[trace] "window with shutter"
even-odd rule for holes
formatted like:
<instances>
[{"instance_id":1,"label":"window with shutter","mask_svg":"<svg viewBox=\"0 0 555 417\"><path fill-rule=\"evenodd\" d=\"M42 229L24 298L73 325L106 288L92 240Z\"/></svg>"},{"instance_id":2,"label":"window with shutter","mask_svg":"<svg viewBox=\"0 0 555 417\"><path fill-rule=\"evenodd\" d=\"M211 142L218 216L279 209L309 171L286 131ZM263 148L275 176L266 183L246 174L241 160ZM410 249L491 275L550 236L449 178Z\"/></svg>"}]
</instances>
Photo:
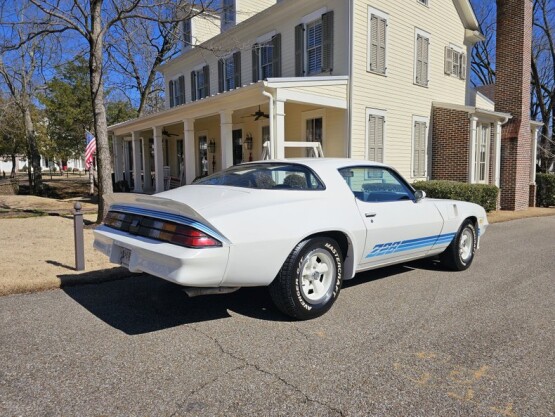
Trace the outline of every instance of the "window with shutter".
<instances>
[{"instance_id":1,"label":"window with shutter","mask_svg":"<svg viewBox=\"0 0 555 417\"><path fill-rule=\"evenodd\" d=\"M295 27L295 76L300 77L308 75L314 75L333 71L334 49L334 11L325 12L326 8L323 8L303 18L303 22ZM273 39L279 42L278 46L281 51L281 39ZM278 71L281 77L281 67ZM274 59L280 56L274 55Z\"/></svg>"},{"instance_id":2,"label":"window with shutter","mask_svg":"<svg viewBox=\"0 0 555 417\"><path fill-rule=\"evenodd\" d=\"M462 52L462 48L451 45L445 47L445 74L453 76L458 78L464 80L466 79L467 67L467 61L466 54Z\"/></svg>"},{"instance_id":3,"label":"window with shutter","mask_svg":"<svg viewBox=\"0 0 555 417\"><path fill-rule=\"evenodd\" d=\"M368 50L368 70L375 73L384 74L386 73L386 54L387 22L388 16L374 9L369 9Z\"/></svg>"},{"instance_id":4,"label":"window with shutter","mask_svg":"<svg viewBox=\"0 0 555 417\"><path fill-rule=\"evenodd\" d=\"M384 124L385 120L384 116L372 114L369 114L368 119L368 127L367 125L368 133L368 139L367 158L372 161L379 162L384 162Z\"/></svg>"},{"instance_id":5,"label":"window with shutter","mask_svg":"<svg viewBox=\"0 0 555 417\"><path fill-rule=\"evenodd\" d=\"M412 163L413 169L413 177L426 177L426 147L427 127L427 123L424 121L415 120L413 127L413 159Z\"/></svg>"},{"instance_id":6,"label":"window with shutter","mask_svg":"<svg viewBox=\"0 0 555 417\"><path fill-rule=\"evenodd\" d=\"M222 10L223 14L222 23L222 30L225 30L232 26L234 26L236 22L236 9L235 0L222 0Z\"/></svg>"},{"instance_id":7,"label":"window with shutter","mask_svg":"<svg viewBox=\"0 0 555 417\"><path fill-rule=\"evenodd\" d=\"M429 35L424 32L417 30L416 34L415 47L415 65L414 72L415 76L414 80L415 84L422 86L428 86L429 77L428 73L429 61Z\"/></svg>"}]
</instances>

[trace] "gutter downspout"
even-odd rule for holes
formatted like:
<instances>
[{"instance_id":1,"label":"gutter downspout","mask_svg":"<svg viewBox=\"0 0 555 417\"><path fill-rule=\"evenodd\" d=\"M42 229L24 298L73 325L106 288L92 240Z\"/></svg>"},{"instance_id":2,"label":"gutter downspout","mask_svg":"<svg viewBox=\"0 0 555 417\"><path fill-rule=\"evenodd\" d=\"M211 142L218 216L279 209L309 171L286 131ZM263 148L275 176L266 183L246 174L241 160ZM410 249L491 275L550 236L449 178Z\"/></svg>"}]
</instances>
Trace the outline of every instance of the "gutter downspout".
<instances>
[{"instance_id":1,"label":"gutter downspout","mask_svg":"<svg viewBox=\"0 0 555 417\"><path fill-rule=\"evenodd\" d=\"M348 107L346 112L347 120L347 157L352 158L352 118L353 96L353 61L354 51L353 53L354 45L354 27L353 23L354 7L353 1L351 0L349 3L349 20L348 24L349 42L348 52L349 72L348 103L349 101Z\"/></svg>"},{"instance_id":2,"label":"gutter downspout","mask_svg":"<svg viewBox=\"0 0 555 417\"><path fill-rule=\"evenodd\" d=\"M274 125L274 95L266 91L262 91L263 95L269 98L269 113L270 141L269 154L271 160L277 151L273 149L275 145L276 146L275 142Z\"/></svg>"}]
</instances>

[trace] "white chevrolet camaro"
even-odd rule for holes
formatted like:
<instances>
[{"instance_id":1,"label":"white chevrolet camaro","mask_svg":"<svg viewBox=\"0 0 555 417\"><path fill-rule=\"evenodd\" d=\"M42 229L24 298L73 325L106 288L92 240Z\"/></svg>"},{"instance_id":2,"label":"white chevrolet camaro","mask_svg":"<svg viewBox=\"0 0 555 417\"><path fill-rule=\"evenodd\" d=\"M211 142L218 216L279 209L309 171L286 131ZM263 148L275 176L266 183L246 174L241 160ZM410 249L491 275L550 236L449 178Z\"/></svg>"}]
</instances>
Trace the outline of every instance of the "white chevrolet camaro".
<instances>
[{"instance_id":1,"label":"white chevrolet camaro","mask_svg":"<svg viewBox=\"0 0 555 417\"><path fill-rule=\"evenodd\" d=\"M464 270L472 263L479 241L488 224L485 210L478 205L462 201L429 199L420 191L415 191L393 168L377 163L349 159L307 158L242 164L203 178L193 184L150 196L138 194L114 194L106 198L109 210L103 224L95 229L94 247L109 256L111 262L126 266L131 272L145 272L183 286L190 295L223 293L247 286L269 286L271 297L281 312L298 319L314 319L329 310L339 294L343 280L353 279L358 272L437 255L449 269Z\"/></svg>"}]
</instances>

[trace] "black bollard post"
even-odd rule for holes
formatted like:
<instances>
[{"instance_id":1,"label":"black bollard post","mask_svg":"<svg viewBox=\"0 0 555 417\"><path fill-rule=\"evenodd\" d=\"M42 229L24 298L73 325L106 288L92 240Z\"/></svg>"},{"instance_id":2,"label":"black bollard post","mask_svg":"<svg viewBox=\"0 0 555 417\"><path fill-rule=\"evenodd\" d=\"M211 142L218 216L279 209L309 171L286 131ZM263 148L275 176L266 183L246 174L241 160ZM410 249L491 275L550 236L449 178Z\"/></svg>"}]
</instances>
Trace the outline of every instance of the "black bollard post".
<instances>
[{"instance_id":1,"label":"black bollard post","mask_svg":"<svg viewBox=\"0 0 555 417\"><path fill-rule=\"evenodd\" d=\"M78 271L83 271L85 268L84 245L83 222L83 214L81 211L81 204L77 201L74 205L75 212L74 213L74 231L75 253L75 269Z\"/></svg>"}]
</instances>

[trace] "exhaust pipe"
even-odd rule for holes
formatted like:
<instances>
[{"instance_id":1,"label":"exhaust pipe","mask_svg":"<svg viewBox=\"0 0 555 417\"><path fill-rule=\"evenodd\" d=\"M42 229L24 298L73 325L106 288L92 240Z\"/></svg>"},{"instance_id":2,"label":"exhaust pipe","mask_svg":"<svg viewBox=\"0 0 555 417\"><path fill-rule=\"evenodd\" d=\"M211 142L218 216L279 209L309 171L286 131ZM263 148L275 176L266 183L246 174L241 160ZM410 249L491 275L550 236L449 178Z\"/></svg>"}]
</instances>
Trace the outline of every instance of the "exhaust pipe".
<instances>
[{"instance_id":1,"label":"exhaust pipe","mask_svg":"<svg viewBox=\"0 0 555 417\"><path fill-rule=\"evenodd\" d=\"M188 296L192 298L195 297L204 295L227 294L232 293L240 289L240 287L214 287L210 288L210 287L205 288L201 287L186 287L182 290L184 290Z\"/></svg>"}]
</instances>

